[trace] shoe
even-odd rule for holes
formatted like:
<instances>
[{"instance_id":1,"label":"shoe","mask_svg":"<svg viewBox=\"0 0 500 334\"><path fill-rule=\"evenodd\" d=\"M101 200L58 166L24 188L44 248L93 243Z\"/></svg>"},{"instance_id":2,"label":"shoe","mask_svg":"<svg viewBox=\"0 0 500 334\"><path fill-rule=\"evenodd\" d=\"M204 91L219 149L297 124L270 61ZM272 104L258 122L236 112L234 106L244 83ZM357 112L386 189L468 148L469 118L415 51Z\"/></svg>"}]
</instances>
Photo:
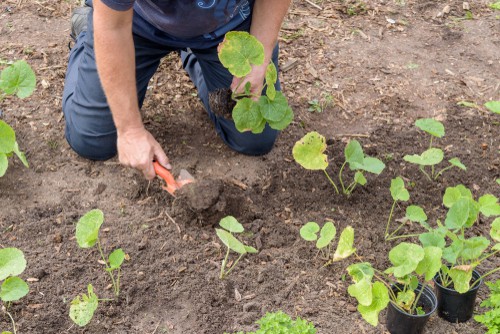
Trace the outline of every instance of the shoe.
<instances>
[{"instance_id":1,"label":"shoe","mask_svg":"<svg viewBox=\"0 0 500 334\"><path fill-rule=\"evenodd\" d=\"M87 6L83 6L85 7L80 7L74 10L72 14L71 21L71 33L70 35L75 41L82 31L86 31L87 29L87 19L89 14L91 10L91 7Z\"/></svg>"}]
</instances>

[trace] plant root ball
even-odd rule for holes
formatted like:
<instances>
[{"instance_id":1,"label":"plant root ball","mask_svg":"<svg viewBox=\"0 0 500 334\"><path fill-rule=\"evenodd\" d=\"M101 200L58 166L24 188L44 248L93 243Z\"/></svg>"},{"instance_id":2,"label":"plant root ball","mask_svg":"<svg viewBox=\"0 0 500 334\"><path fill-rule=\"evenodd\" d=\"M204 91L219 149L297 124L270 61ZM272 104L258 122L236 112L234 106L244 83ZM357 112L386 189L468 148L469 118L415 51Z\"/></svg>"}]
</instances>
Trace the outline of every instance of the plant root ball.
<instances>
[{"instance_id":1,"label":"plant root ball","mask_svg":"<svg viewBox=\"0 0 500 334\"><path fill-rule=\"evenodd\" d=\"M231 119L232 111L237 102L231 99L232 91L228 88L222 88L209 93L209 104L210 108L217 116L226 118L227 119Z\"/></svg>"},{"instance_id":2,"label":"plant root ball","mask_svg":"<svg viewBox=\"0 0 500 334\"><path fill-rule=\"evenodd\" d=\"M190 208L196 212L204 211L212 208L217 204L223 191L223 183L221 180L203 179L186 185L179 189L176 194L180 200L185 201Z\"/></svg>"}]
</instances>

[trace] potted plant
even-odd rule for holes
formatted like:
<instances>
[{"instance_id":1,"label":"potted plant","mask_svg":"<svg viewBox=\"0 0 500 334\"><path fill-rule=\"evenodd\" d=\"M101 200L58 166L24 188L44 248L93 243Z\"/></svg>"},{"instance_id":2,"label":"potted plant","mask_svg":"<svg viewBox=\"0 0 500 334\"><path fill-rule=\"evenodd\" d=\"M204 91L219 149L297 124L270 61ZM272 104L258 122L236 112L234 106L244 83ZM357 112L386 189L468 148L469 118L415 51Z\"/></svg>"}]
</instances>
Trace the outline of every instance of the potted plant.
<instances>
[{"instance_id":1,"label":"potted plant","mask_svg":"<svg viewBox=\"0 0 500 334\"><path fill-rule=\"evenodd\" d=\"M476 202L470 190L461 184L455 187L448 187L443 198L443 203L448 210L444 224L437 220L437 227L433 229L426 225L428 232L420 235L419 238L423 246L432 246L440 248L443 253L443 259L447 262L436 275L434 279L438 301L438 312L439 316L450 322L465 322L472 317L477 292L484 278L500 270L500 268L496 268L481 275L476 269L482 262L500 252L500 218L496 218L492 223L490 231L491 240L484 236L471 235L468 231L478 220L480 212L484 217L490 217L500 215L500 206L496 197L490 194L483 195ZM495 243L492 247L491 239Z\"/></svg>"},{"instance_id":2,"label":"potted plant","mask_svg":"<svg viewBox=\"0 0 500 334\"><path fill-rule=\"evenodd\" d=\"M355 282L348 287L348 293L358 301L358 310L364 319L373 326L377 326L379 313L388 306L387 319L387 328L391 334L416 334L421 333L430 315L435 312L437 305L437 298L428 284L440 269L442 264L441 258L443 250L434 246L423 247L413 243L403 242L391 249L389 253L389 259L392 265L384 271L380 271L374 268L367 262L356 263L347 268L348 273Z\"/></svg>"}]
</instances>

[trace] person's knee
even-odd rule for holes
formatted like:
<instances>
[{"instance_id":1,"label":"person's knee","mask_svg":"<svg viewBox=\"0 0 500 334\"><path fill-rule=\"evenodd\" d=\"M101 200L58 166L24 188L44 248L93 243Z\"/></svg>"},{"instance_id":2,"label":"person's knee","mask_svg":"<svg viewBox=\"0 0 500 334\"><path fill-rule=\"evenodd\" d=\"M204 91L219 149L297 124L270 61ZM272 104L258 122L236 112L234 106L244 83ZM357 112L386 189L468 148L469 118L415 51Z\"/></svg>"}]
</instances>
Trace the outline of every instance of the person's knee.
<instances>
[{"instance_id":1,"label":"person's knee","mask_svg":"<svg viewBox=\"0 0 500 334\"><path fill-rule=\"evenodd\" d=\"M65 131L66 139L72 149L80 156L87 159L100 161L107 160L115 156L117 152L116 145L116 133L102 134L97 134L90 131L86 131L83 129L79 129L70 124L66 124L66 129Z\"/></svg>"}]
</instances>

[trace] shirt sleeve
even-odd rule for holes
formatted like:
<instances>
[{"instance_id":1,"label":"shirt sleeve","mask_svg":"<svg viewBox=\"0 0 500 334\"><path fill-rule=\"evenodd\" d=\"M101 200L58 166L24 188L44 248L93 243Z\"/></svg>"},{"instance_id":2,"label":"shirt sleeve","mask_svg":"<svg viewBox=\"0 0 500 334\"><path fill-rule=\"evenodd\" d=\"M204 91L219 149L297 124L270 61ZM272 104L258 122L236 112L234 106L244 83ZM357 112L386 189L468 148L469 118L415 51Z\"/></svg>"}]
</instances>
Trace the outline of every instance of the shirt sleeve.
<instances>
[{"instance_id":1,"label":"shirt sleeve","mask_svg":"<svg viewBox=\"0 0 500 334\"><path fill-rule=\"evenodd\" d=\"M101 0L102 2L110 8L119 11L125 11L130 9L133 7L135 0Z\"/></svg>"}]
</instances>

